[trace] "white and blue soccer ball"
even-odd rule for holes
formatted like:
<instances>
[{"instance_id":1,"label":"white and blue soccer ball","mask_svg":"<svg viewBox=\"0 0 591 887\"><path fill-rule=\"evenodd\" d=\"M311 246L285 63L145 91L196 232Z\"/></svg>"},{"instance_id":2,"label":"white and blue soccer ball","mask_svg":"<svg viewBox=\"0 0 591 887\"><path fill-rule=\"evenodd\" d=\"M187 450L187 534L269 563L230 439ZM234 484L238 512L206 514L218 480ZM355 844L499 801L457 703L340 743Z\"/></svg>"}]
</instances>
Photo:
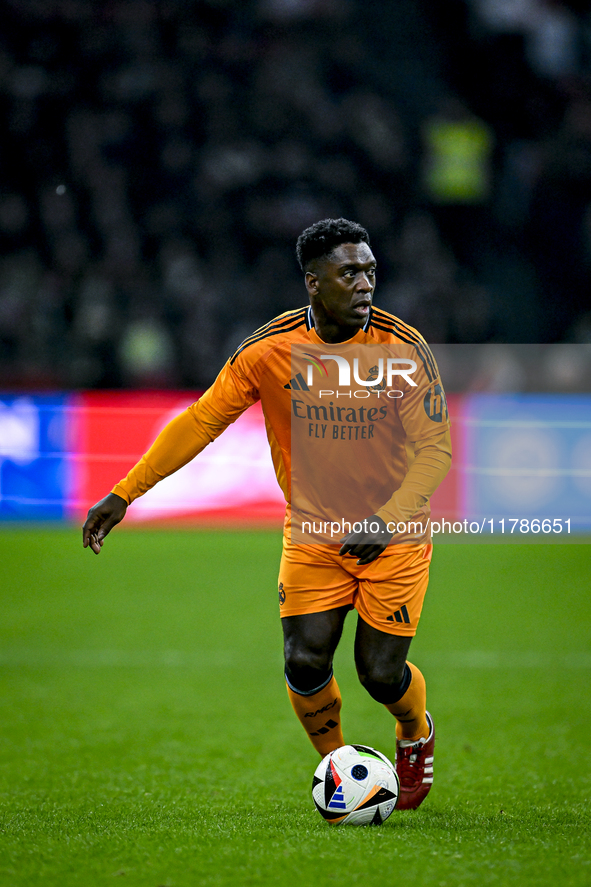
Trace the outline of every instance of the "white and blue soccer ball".
<instances>
[{"instance_id":1,"label":"white and blue soccer ball","mask_svg":"<svg viewBox=\"0 0 591 887\"><path fill-rule=\"evenodd\" d=\"M315 805L320 814L329 824L378 825L385 821L395 808L399 793L399 780L393 764L380 752L368 746L360 745L346 745L335 750L325 756L317 768L313 777L312 794Z\"/></svg>"}]
</instances>

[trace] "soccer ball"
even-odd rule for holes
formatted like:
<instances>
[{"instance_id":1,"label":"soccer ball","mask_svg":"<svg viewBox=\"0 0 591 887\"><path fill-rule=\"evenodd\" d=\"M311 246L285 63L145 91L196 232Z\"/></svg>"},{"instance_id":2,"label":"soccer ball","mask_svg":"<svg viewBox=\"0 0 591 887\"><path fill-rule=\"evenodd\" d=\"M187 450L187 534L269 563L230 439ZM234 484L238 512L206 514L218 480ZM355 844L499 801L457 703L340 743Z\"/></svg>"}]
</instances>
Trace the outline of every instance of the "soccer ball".
<instances>
[{"instance_id":1,"label":"soccer ball","mask_svg":"<svg viewBox=\"0 0 591 887\"><path fill-rule=\"evenodd\" d=\"M399 793L399 779L392 763L378 751L365 745L346 745L335 750L325 756L317 768L313 777L312 796L318 811L329 824L378 825L385 821L395 808Z\"/></svg>"}]
</instances>

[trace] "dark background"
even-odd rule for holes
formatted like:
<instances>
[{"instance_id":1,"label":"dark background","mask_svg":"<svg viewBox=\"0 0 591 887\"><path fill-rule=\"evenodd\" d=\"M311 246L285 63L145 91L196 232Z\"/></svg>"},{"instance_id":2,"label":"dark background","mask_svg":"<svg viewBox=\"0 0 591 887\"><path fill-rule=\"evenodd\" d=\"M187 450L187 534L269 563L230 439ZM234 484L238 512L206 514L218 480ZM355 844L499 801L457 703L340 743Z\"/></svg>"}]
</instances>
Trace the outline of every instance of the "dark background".
<instances>
[{"instance_id":1,"label":"dark background","mask_svg":"<svg viewBox=\"0 0 591 887\"><path fill-rule=\"evenodd\" d=\"M183 0L15 0L1 4L0 69L0 379L3 388L158 386L206 387L241 339L279 313L307 302L293 247L300 230L322 217L345 215L368 227L380 266L376 304L404 318L434 343L529 342L591 342L591 16L588 3L534 0L211 0L202 3Z\"/></svg>"}]
</instances>

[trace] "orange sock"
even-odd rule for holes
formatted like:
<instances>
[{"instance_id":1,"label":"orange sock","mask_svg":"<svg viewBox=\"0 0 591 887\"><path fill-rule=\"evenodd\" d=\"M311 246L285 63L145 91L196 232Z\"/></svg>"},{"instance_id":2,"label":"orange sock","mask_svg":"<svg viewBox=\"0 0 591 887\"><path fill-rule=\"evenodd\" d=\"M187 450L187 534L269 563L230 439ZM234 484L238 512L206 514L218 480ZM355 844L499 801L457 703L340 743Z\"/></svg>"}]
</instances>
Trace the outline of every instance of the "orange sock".
<instances>
[{"instance_id":1,"label":"orange sock","mask_svg":"<svg viewBox=\"0 0 591 887\"><path fill-rule=\"evenodd\" d=\"M396 719L396 735L399 740L417 740L422 737L428 738L430 730L426 717L426 686L424 677L418 668L411 663L407 662L412 674L410 685L404 694L397 702L385 705L388 710Z\"/></svg>"},{"instance_id":2,"label":"orange sock","mask_svg":"<svg viewBox=\"0 0 591 887\"><path fill-rule=\"evenodd\" d=\"M327 685L312 695L303 695L296 692L288 685L287 689L290 700L296 714L307 733L315 749L323 756L345 744L341 730L340 715L342 700L336 680L333 675Z\"/></svg>"}]
</instances>

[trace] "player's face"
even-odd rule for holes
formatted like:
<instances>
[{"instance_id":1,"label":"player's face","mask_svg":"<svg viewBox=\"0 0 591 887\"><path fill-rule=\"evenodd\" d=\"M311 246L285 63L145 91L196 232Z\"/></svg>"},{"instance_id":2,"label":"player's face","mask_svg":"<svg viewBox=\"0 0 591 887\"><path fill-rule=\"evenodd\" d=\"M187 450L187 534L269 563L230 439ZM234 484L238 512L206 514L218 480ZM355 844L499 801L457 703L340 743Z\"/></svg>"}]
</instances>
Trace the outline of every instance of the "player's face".
<instances>
[{"instance_id":1,"label":"player's face","mask_svg":"<svg viewBox=\"0 0 591 887\"><path fill-rule=\"evenodd\" d=\"M376 261L369 246L364 243L355 244L345 243L336 247L330 255L319 262L316 272L306 272L306 283L318 332L325 341L344 341L354 335L367 321L372 302L376 279Z\"/></svg>"}]
</instances>

